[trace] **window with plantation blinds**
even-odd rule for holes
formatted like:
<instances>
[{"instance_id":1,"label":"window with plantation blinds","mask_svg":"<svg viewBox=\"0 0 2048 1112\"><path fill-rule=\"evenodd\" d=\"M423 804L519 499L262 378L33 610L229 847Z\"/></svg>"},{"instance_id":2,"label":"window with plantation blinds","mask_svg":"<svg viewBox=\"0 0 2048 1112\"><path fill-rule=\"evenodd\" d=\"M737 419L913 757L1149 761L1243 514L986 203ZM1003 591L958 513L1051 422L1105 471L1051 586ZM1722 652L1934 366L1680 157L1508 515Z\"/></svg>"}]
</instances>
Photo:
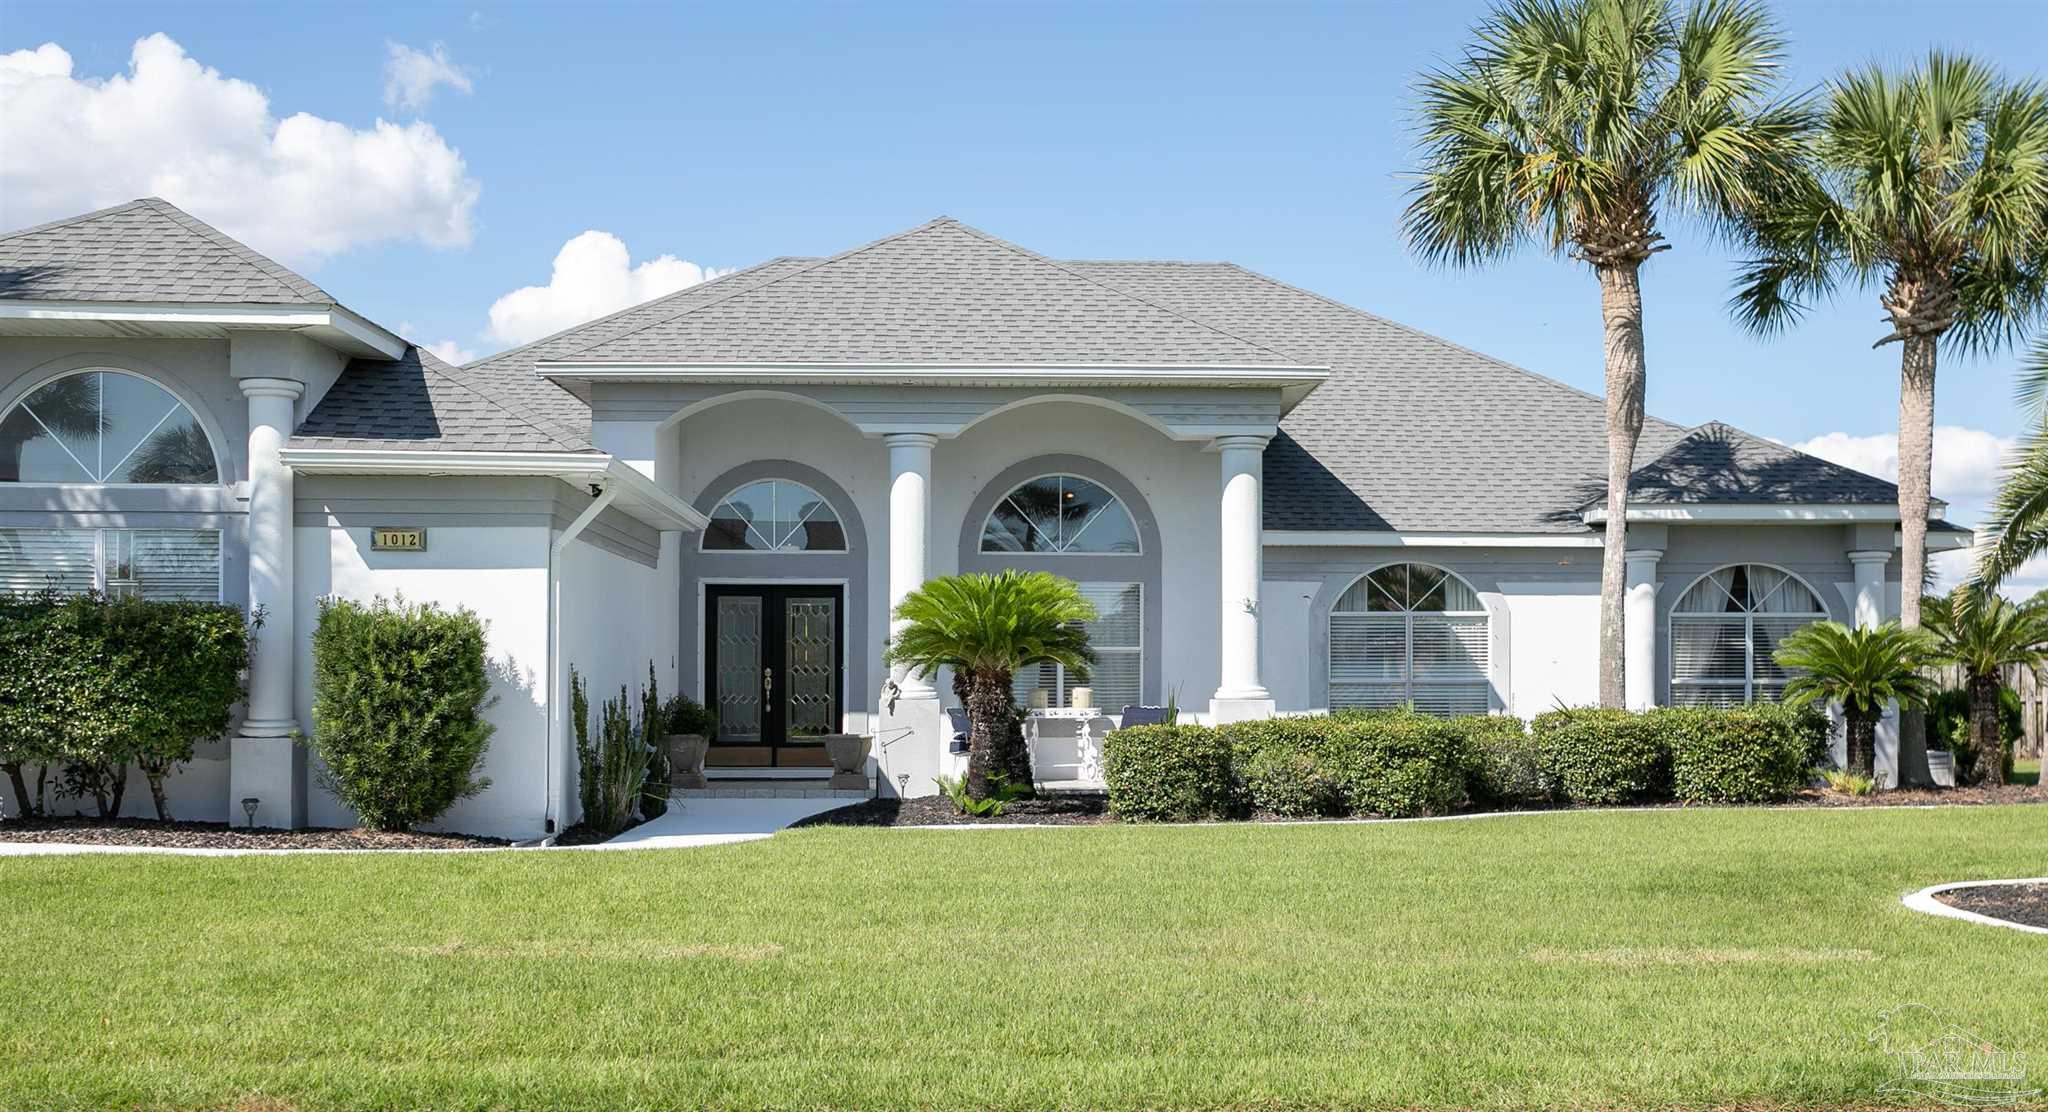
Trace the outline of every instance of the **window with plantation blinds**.
<instances>
[{"instance_id":1,"label":"window with plantation blinds","mask_svg":"<svg viewBox=\"0 0 2048 1112\"><path fill-rule=\"evenodd\" d=\"M1143 605L1143 591L1140 583L1085 582L1078 584L1081 594L1097 607L1098 619L1085 625L1097 659L1085 684L1092 687L1094 706L1115 714L1125 706L1141 704ZM1059 665L1041 664L1020 669L1013 675L1013 694L1019 705L1027 707L1070 707L1073 689L1084 682Z\"/></svg>"},{"instance_id":2,"label":"window with plantation blinds","mask_svg":"<svg viewBox=\"0 0 2048 1112\"><path fill-rule=\"evenodd\" d=\"M1408 705L1431 715L1480 714L1489 712L1490 620L1474 589L1457 577L1432 566L1411 563L1387 566L1358 579L1335 603L1329 621L1329 688L1331 709L1384 708Z\"/></svg>"},{"instance_id":3,"label":"window with plantation blinds","mask_svg":"<svg viewBox=\"0 0 2048 1112\"><path fill-rule=\"evenodd\" d=\"M1805 584L1787 572L1761 565L1738 565L1717 570L1694 584L1677 603L1671 615L1671 701L1676 705L1724 706L1779 699L1789 677L1773 657L1782 638L1810 623L1829 618L1821 601Z\"/></svg>"},{"instance_id":4,"label":"window with plantation blinds","mask_svg":"<svg viewBox=\"0 0 2048 1112\"><path fill-rule=\"evenodd\" d=\"M218 530L150 529L71 530L0 528L0 593L27 594L50 590L68 594L96 590L111 596L186 601L219 601L221 597L221 536Z\"/></svg>"}]
</instances>

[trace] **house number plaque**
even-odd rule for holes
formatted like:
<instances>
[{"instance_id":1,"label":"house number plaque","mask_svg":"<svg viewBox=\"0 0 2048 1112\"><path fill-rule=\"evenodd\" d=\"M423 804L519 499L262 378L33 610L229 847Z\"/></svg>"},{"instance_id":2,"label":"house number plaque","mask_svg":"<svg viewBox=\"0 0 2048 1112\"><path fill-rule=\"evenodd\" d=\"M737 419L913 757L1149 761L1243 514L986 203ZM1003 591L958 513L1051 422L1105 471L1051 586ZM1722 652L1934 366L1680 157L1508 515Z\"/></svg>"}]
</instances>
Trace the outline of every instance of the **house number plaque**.
<instances>
[{"instance_id":1,"label":"house number plaque","mask_svg":"<svg viewBox=\"0 0 2048 1112\"><path fill-rule=\"evenodd\" d=\"M425 551L427 547L427 530L422 528L376 527L371 530L371 546L373 551Z\"/></svg>"}]
</instances>

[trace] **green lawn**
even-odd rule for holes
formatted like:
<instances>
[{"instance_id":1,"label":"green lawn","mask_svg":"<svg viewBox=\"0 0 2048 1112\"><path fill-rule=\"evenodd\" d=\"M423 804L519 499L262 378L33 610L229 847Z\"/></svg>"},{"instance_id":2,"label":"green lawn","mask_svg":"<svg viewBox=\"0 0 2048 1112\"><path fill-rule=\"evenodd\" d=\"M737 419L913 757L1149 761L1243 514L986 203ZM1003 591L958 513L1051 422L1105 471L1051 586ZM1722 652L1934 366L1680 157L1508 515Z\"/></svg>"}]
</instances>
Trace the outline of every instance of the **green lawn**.
<instances>
[{"instance_id":1,"label":"green lawn","mask_svg":"<svg viewBox=\"0 0 2048 1112\"><path fill-rule=\"evenodd\" d=\"M989 1106L1672 1105L1873 1101L1892 1067L1867 1037L1885 1011L1913 1002L2035 1062L2034 1084L2048 1083L2047 941L1902 910L1899 895L1937 880L2042 874L2048 806L1914 810L1581 813L1387 825L918 831L798 830L762 843L701 850L205 859L130 856L0 860L0 934L9 940L0 1010L0 1106L332 1108Z\"/></svg>"},{"instance_id":2,"label":"green lawn","mask_svg":"<svg viewBox=\"0 0 2048 1112\"><path fill-rule=\"evenodd\" d=\"M2040 783L2040 775L2042 762L2040 758L2021 758L2014 761L2014 774L2013 779L2014 783L2035 784Z\"/></svg>"}]
</instances>

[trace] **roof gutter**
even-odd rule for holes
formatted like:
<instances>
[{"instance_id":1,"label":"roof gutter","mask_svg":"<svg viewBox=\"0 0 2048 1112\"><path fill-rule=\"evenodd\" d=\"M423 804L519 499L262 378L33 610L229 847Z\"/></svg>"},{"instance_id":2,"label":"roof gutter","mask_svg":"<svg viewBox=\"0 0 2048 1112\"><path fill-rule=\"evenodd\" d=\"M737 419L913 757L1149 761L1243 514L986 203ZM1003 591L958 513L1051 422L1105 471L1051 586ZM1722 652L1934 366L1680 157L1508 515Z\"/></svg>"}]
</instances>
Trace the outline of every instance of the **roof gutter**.
<instances>
[{"instance_id":1,"label":"roof gutter","mask_svg":"<svg viewBox=\"0 0 2048 1112\"><path fill-rule=\"evenodd\" d=\"M1747 524L1842 522L1876 523L1900 521L1900 513L1894 504L1769 503L1744 504L1730 503L1700 504L1630 503L1625 519L1630 522L1671 522ZM1604 505L1585 509L1580 516L1589 525L1603 524L1609 515ZM1933 517L1945 509L1945 505L1932 503Z\"/></svg>"},{"instance_id":2,"label":"roof gutter","mask_svg":"<svg viewBox=\"0 0 2048 1112\"><path fill-rule=\"evenodd\" d=\"M617 499L620 487L606 483L596 498L550 543L547 571L547 677L549 706L544 745L544 833L554 835L562 830L561 791L556 774L567 728L569 696L562 640L562 591L560 568L565 551L595 519Z\"/></svg>"}]
</instances>

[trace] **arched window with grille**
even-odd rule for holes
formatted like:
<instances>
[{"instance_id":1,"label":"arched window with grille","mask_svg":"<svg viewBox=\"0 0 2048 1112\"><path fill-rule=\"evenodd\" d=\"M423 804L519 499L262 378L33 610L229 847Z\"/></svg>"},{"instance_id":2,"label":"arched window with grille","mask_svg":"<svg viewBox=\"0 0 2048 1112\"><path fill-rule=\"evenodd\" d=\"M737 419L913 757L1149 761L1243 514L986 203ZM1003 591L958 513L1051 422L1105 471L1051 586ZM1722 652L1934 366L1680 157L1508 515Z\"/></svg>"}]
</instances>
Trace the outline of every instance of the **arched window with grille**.
<instances>
[{"instance_id":1,"label":"arched window with grille","mask_svg":"<svg viewBox=\"0 0 2048 1112\"><path fill-rule=\"evenodd\" d=\"M1491 708L1489 676L1491 639L1490 617L1474 589L1462 579L1442 569L1418 562L1379 567L1351 584L1332 608L1328 624L1329 700L1332 709L1381 708L1411 705L1421 712L1446 715L1487 713Z\"/></svg>"},{"instance_id":2,"label":"arched window with grille","mask_svg":"<svg viewBox=\"0 0 2048 1112\"><path fill-rule=\"evenodd\" d=\"M747 551L768 553L847 552L845 527L830 503L804 483L780 478L751 481L731 492L716 505L700 542L702 552Z\"/></svg>"},{"instance_id":3,"label":"arched window with grille","mask_svg":"<svg viewBox=\"0 0 2048 1112\"><path fill-rule=\"evenodd\" d=\"M1810 587L1791 573L1759 563L1724 567L1699 579L1682 595L1671 613L1670 683L1672 704L1724 706L1779 699L1788 677L1772 656L1783 637L1808 624L1830 618L1820 598Z\"/></svg>"},{"instance_id":4,"label":"arched window with grille","mask_svg":"<svg viewBox=\"0 0 2048 1112\"><path fill-rule=\"evenodd\" d=\"M197 414L165 387L137 373L112 369L87 369L63 374L35 387L0 414L0 483L87 486L212 485L221 481L215 448ZM213 602L222 597L222 537L218 529L30 528L0 527L0 593L99 591L109 595Z\"/></svg>"}]
</instances>

